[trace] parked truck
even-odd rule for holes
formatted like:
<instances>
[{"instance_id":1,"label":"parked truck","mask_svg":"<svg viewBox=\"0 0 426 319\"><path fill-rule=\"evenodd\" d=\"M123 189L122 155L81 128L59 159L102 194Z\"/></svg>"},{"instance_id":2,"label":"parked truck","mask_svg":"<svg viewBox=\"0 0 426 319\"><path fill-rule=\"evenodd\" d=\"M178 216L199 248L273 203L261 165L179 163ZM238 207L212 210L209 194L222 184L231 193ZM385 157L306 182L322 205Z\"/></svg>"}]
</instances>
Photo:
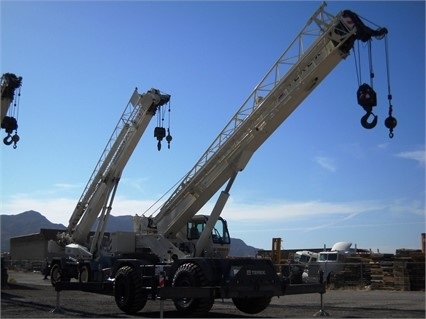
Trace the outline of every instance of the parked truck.
<instances>
[{"instance_id":1,"label":"parked truck","mask_svg":"<svg viewBox=\"0 0 426 319\"><path fill-rule=\"evenodd\" d=\"M292 285L284 275L278 275L271 260L251 258L228 258L230 239L227 223L221 216L237 176L246 166L256 151L335 67L348 56L356 41L369 41L373 37L382 38L388 33L385 28L373 29L364 24L356 14L348 10L333 15L327 12L323 3L313 15L289 47L267 73L195 165L177 184L176 188L160 208L149 215L134 216L134 232L105 239L102 231L93 235L91 248L85 248L84 241L100 210L105 217L110 210L109 202L95 193L79 201L64 238L68 239L69 259L56 267L56 289L73 289L69 279L71 275L79 277L79 287L111 287L117 306L125 313L134 314L141 310L149 299L172 299L177 310L184 316L206 316L216 299L231 299L236 307L244 313L253 314L259 313L269 305L272 297L295 293L324 293L323 283ZM152 112L158 104L166 102L167 98L154 92L143 98L150 101L145 107ZM210 215L200 215L198 211L223 187ZM107 175L98 176L97 188L105 187L104 183L116 183L121 174L112 179ZM119 157L108 158L116 165L124 166ZM114 244L114 240L128 242L124 245ZM109 165L110 161L104 160L105 165Z\"/></svg>"},{"instance_id":2,"label":"parked truck","mask_svg":"<svg viewBox=\"0 0 426 319\"><path fill-rule=\"evenodd\" d=\"M323 271L324 277L327 283L331 283L333 275L340 272L344 269L344 264L347 260L347 258L352 256L356 253L355 249L351 248L352 243L348 242L336 242L332 247L330 251L323 251L318 253L318 264L320 265L320 269Z\"/></svg>"}]
</instances>

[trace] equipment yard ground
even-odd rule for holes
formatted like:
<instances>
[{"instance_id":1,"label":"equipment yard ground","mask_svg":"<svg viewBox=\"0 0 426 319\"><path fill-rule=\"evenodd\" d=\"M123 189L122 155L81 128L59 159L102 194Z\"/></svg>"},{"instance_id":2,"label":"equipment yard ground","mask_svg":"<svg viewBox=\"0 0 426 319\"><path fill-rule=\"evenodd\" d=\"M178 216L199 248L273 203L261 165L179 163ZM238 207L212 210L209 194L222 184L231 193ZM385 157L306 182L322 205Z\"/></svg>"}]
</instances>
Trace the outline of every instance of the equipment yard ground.
<instances>
[{"instance_id":1,"label":"equipment yard ground","mask_svg":"<svg viewBox=\"0 0 426 319\"><path fill-rule=\"evenodd\" d=\"M118 309L112 296L76 291L64 291L60 293L60 312L52 312L57 306L57 294L55 290L50 284L50 280L44 280L42 275L38 272L12 272L9 275L10 282L7 288L1 290L1 318L72 318L81 317L104 318L160 318L160 301L149 301L143 310L135 316L127 315ZM362 290L329 290L324 296L324 310L333 317L344 318L425 318L425 291ZM320 296L315 294L283 296L278 298L273 298L269 307L264 311L256 315L247 315L237 310L231 300L216 301L207 317L214 318L241 318L245 317L266 318L305 318L314 316L320 309ZM164 318L179 317L172 301L164 300L163 314Z\"/></svg>"}]
</instances>

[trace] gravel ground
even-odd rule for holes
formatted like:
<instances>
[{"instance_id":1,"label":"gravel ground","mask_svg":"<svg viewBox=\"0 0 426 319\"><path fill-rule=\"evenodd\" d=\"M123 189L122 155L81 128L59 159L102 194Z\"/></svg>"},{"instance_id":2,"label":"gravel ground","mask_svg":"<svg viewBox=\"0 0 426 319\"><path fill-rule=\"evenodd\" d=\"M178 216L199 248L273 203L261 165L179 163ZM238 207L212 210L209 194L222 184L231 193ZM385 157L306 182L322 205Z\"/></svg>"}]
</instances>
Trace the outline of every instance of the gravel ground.
<instances>
[{"instance_id":1,"label":"gravel ground","mask_svg":"<svg viewBox=\"0 0 426 319\"><path fill-rule=\"evenodd\" d=\"M70 318L81 317L104 318L130 318L134 317L151 318L159 318L161 314L160 309L160 301L148 301L147 305L135 316L128 315L120 311L117 307L112 296L75 291L64 291L60 293L59 308L57 308L57 294L48 280L43 280L43 276L39 273L9 272L10 285L1 291L1 318ZM333 317L348 318L425 318L425 291L406 292L392 291L346 290L329 290L323 297L324 305L323 309ZM314 316L320 309L320 295L316 294L293 295L274 298L267 309L256 315L247 315L237 310L230 300L217 300L209 314L209 318L241 318L245 317L268 318L305 318ZM163 317L180 317L171 301L163 301Z\"/></svg>"}]
</instances>

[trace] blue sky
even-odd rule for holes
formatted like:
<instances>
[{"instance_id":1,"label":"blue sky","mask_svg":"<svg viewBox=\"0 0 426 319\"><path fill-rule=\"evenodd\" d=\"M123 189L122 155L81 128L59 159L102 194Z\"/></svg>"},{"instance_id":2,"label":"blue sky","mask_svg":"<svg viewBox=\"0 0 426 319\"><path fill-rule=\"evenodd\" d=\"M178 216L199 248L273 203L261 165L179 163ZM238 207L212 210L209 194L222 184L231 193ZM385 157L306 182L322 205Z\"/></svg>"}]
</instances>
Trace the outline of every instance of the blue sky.
<instances>
[{"instance_id":1,"label":"blue sky","mask_svg":"<svg viewBox=\"0 0 426 319\"><path fill-rule=\"evenodd\" d=\"M1 144L2 202L0 214L16 214L32 209L40 212L53 222L66 224L134 88L142 92L154 87L171 95L171 132L174 138L170 150L157 151L152 122L124 171L113 207L112 215L141 214L191 169L273 64L289 45L321 3L316 1L230 2L150 2L140 1L118 2L39 2L1 1L1 73L11 72L23 77L18 123L20 139L17 150ZM234 184L229 201L222 215L228 221L232 237L242 238L249 245L269 250L273 237L282 237L284 249L330 246L339 241L349 241L362 248L391 252L398 248L420 248L420 234L425 231L425 2L371 2L329 1L326 10L334 14L349 8L364 18L388 29L391 88L395 116L399 122L392 140L383 124L388 112L384 41L373 41L374 87L378 95L379 124L372 130L363 129L358 121L365 113L356 101L357 80L353 54L339 64L302 104L259 149ZM361 46L363 54L363 82L368 82L368 63L365 46ZM214 198L201 212L208 213L214 203Z\"/></svg>"}]
</instances>

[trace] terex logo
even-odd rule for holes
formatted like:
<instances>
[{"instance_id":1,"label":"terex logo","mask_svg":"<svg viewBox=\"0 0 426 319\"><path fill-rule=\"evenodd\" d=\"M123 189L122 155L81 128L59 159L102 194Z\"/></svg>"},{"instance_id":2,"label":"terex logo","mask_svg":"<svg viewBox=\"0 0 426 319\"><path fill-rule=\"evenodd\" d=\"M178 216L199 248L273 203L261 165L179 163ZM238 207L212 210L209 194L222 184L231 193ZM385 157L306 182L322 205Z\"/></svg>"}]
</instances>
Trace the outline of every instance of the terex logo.
<instances>
[{"instance_id":1,"label":"terex logo","mask_svg":"<svg viewBox=\"0 0 426 319\"><path fill-rule=\"evenodd\" d=\"M247 270L246 273L247 276L256 275L266 275L266 271L262 270Z\"/></svg>"}]
</instances>

